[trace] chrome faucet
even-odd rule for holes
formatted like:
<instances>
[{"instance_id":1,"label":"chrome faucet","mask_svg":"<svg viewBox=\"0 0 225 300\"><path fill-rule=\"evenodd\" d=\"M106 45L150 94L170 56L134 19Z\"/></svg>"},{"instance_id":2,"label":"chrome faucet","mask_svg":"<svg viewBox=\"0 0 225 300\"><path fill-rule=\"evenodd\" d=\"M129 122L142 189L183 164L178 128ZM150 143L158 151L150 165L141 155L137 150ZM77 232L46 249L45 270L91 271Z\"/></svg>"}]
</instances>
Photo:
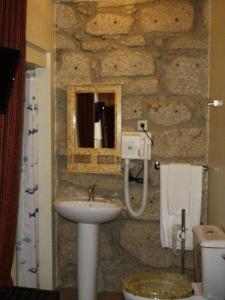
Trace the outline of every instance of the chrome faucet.
<instances>
[{"instance_id":1,"label":"chrome faucet","mask_svg":"<svg viewBox=\"0 0 225 300\"><path fill-rule=\"evenodd\" d=\"M90 185L88 189L89 200L90 202L94 201L95 191L95 186L97 185L93 184L95 185Z\"/></svg>"}]
</instances>

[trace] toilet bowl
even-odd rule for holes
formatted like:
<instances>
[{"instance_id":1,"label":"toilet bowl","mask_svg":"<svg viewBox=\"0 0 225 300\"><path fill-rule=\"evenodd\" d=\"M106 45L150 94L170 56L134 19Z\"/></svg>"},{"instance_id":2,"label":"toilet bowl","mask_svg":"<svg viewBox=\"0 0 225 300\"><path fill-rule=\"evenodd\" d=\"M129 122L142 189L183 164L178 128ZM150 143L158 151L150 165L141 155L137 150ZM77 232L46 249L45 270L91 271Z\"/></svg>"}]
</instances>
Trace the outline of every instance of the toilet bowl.
<instances>
[{"instance_id":1,"label":"toilet bowl","mask_svg":"<svg viewBox=\"0 0 225 300\"><path fill-rule=\"evenodd\" d=\"M191 284L184 275L171 273L164 273L150 273L134 274L129 276L124 280L123 285L123 293L126 300L139 300L162 299L173 299L186 298L192 296L192 289Z\"/></svg>"},{"instance_id":2,"label":"toilet bowl","mask_svg":"<svg viewBox=\"0 0 225 300\"><path fill-rule=\"evenodd\" d=\"M186 277L180 274L166 273L147 273L130 275L123 281L123 293L126 300L139 300L172 299L201 300L205 299L216 300L225 300L225 286L224 282L225 276L225 238L218 240L204 240L200 243L201 255L202 290L201 295L193 295L193 290L190 283L186 278Z\"/></svg>"},{"instance_id":3,"label":"toilet bowl","mask_svg":"<svg viewBox=\"0 0 225 300\"><path fill-rule=\"evenodd\" d=\"M207 299L200 295L201 285L197 284L191 284L183 275L167 273L146 273L142 274L138 274L130 276L125 279L123 286L123 293L125 300L154 300L158 299L195 300L205 300ZM133 280L134 280L140 283L133 286ZM192 295L195 291L198 295ZM147 289L142 286L148 285ZM143 280L143 283L139 282Z\"/></svg>"}]
</instances>

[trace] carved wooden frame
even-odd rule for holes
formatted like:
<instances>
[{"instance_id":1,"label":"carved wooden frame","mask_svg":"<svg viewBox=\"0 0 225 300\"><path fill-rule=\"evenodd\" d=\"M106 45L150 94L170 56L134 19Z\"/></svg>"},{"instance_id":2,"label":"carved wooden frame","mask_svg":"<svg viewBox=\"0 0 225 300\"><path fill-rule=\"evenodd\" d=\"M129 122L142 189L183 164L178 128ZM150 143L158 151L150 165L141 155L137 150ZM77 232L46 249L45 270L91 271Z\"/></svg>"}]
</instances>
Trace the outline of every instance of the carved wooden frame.
<instances>
[{"instance_id":1,"label":"carved wooden frame","mask_svg":"<svg viewBox=\"0 0 225 300\"><path fill-rule=\"evenodd\" d=\"M71 172L82 173L95 173L116 174L120 174L121 170L121 85L74 85L72 86L68 86L67 91L67 171ZM76 93L80 93L84 92L95 93L115 93L115 146L113 149L109 148L80 148L76 147L75 142L75 130L74 117L76 114ZM84 157L83 162L76 162L76 157ZM105 163L101 163L100 160L105 161Z\"/></svg>"}]
</instances>

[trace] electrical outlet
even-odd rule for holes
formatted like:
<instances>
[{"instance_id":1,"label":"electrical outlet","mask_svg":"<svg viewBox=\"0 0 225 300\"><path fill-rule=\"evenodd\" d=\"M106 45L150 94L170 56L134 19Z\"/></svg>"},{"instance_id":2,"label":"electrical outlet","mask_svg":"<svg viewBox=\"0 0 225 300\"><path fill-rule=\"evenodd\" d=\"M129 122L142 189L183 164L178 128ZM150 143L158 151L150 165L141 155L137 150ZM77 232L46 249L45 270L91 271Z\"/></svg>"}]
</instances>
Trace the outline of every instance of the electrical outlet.
<instances>
[{"instance_id":1,"label":"electrical outlet","mask_svg":"<svg viewBox=\"0 0 225 300\"><path fill-rule=\"evenodd\" d=\"M144 128L147 132L148 128L148 124L147 120L138 120L137 123L137 130L139 131L143 131L143 127L141 127L141 124L144 124Z\"/></svg>"}]
</instances>

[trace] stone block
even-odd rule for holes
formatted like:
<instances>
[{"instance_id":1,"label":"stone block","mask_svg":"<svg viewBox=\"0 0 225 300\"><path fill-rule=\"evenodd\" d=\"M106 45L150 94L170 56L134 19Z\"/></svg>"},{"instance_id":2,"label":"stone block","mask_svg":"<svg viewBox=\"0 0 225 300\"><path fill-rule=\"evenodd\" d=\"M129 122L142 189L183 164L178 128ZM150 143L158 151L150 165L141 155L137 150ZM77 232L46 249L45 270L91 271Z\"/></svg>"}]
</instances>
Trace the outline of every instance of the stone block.
<instances>
[{"instance_id":1,"label":"stone block","mask_svg":"<svg viewBox=\"0 0 225 300\"><path fill-rule=\"evenodd\" d=\"M159 125L165 126L178 125L190 121L192 116L191 112L187 105L184 102L180 101L169 101L171 102L163 101L154 101L156 102L151 102L148 107L150 123L152 122Z\"/></svg>"},{"instance_id":2,"label":"stone block","mask_svg":"<svg viewBox=\"0 0 225 300\"><path fill-rule=\"evenodd\" d=\"M56 128L55 132L56 136L55 137L56 149L56 153L60 155L66 155L66 150L67 122L67 95L65 90L61 89L57 89L56 94L56 106L55 104L56 112Z\"/></svg>"},{"instance_id":3,"label":"stone block","mask_svg":"<svg viewBox=\"0 0 225 300\"><path fill-rule=\"evenodd\" d=\"M123 6L118 9L120 9L122 13L127 14L134 14L136 13L138 9L137 6L133 5L125 5L127 6Z\"/></svg>"},{"instance_id":4,"label":"stone block","mask_svg":"<svg viewBox=\"0 0 225 300\"><path fill-rule=\"evenodd\" d=\"M58 257L57 261L58 267L58 280L62 286L76 286L76 266L77 256L75 244L77 232L77 225L62 218L58 216L57 247L57 251Z\"/></svg>"},{"instance_id":5,"label":"stone block","mask_svg":"<svg viewBox=\"0 0 225 300\"><path fill-rule=\"evenodd\" d=\"M202 199L201 216L200 224L207 224L207 219L208 203L207 199L208 195L208 174L204 173L203 174L203 188Z\"/></svg>"},{"instance_id":6,"label":"stone block","mask_svg":"<svg viewBox=\"0 0 225 300\"><path fill-rule=\"evenodd\" d=\"M143 115L143 105L142 107L143 97L141 96L132 97L134 96L127 96L129 97L124 97L122 103L122 110L123 120L141 119Z\"/></svg>"},{"instance_id":7,"label":"stone block","mask_svg":"<svg viewBox=\"0 0 225 300\"><path fill-rule=\"evenodd\" d=\"M138 260L143 264L150 267L155 268L169 268L171 265L171 250L161 248L160 241L159 223L141 223L143 222L135 223L127 222L121 229L120 240L120 244L123 249Z\"/></svg>"},{"instance_id":8,"label":"stone block","mask_svg":"<svg viewBox=\"0 0 225 300\"><path fill-rule=\"evenodd\" d=\"M66 31L72 32L75 31L75 30L79 23L79 20L75 14L71 6L64 4L57 4L56 7L56 28L58 29L62 29Z\"/></svg>"},{"instance_id":9,"label":"stone block","mask_svg":"<svg viewBox=\"0 0 225 300\"><path fill-rule=\"evenodd\" d=\"M55 0L56 5L57 4L64 3L76 2L76 0Z\"/></svg>"},{"instance_id":10,"label":"stone block","mask_svg":"<svg viewBox=\"0 0 225 300\"><path fill-rule=\"evenodd\" d=\"M210 23L211 19L210 20L211 16L212 5L210 0L204 0L203 3L202 13L201 15L202 19L201 20L201 29L203 32L207 32L208 34L210 26L211 22Z\"/></svg>"},{"instance_id":11,"label":"stone block","mask_svg":"<svg viewBox=\"0 0 225 300\"><path fill-rule=\"evenodd\" d=\"M165 67L165 75L166 83L171 93L177 95L188 95L206 97L208 96L208 61L207 57L188 57L182 56L184 57L176 57L169 63Z\"/></svg>"},{"instance_id":12,"label":"stone block","mask_svg":"<svg viewBox=\"0 0 225 300\"><path fill-rule=\"evenodd\" d=\"M58 270L57 277L57 282L58 286L67 287L67 288L69 287L73 288L77 287L77 266L74 264L67 264L60 268Z\"/></svg>"},{"instance_id":13,"label":"stone block","mask_svg":"<svg viewBox=\"0 0 225 300\"><path fill-rule=\"evenodd\" d=\"M60 175L60 179L64 181L69 185L67 186L73 186L73 197L84 195L87 195L87 192L88 186L92 184L96 184L96 195L100 195L102 196L109 197L118 198L123 190L123 181L121 176L116 176L105 174L106 175L98 174L82 174L62 172Z\"/></svg>"},{"instance_id":14,"label":"stone block","mask_svg":"<svg viewBox=\"0 0 225 300\"><path fill-rule=\"evenodd\" d=\"M66 138L67 134L67 126L65 122L63 123L58 122L56 125L56 136L55 140L56 146L56 151L57 155L67 155L67 142Z\"/></svg>"},{"instance_id":15,"label":"stone block","mask_svg":"<svg viewBox=\"0 0 225 300\"><path fill-rule=\"evenodd\" d=\"M142 217L141 216L141 220L146 221L159 221L160 219L160 208L159 193L151 193L150 198L146 206L146 209Z\"/></svg>"},{"instance_id":16,"label":"stone block","mask_svg":"<svg viewBox=\"0 0 225 300\"><path fill-rule=\"evenodd\" d=\"M118 78L120 77L115 77L117 78L101 78L97 80L95 80L94 79L93 84L99 85L97 84L113 85L121 85L123 90L123 86L129 82L129 79L124 77Z\"/></svg>"},{"instance_id":17,"label":"stone block","mask_svg":"<svg viewBox=\"0 0 225 300\"><path fill-rule=\"evenodd\" d=\"M90 5L90 1L79 1L77 8L79 12L79 13L90 16L95 12L95 8L94 5Z\"/></svg>"},{"instance_id":18,"label":"stone block","mask_svg":"<svg viewBox=\"0 0 225 300\"><path fill-rule=\"evenodd\" d=\"M171 1L163 0L159 0L149 6L142 9L141 12L140 22L142 29L146 32L187 32L192 31L193 27L194 17L194 10L192 6L189 1L183 0L182 1L178 0L169 0Z\"/></svg>"},{"instance_id":19,"label":"stone block","mask_svg":"<svg viewBox=\"0 0 225 300\"><path fill-rule=\"evenodd\" d=\"M65 90L61 89L57 89L55 95L56 93L56 106L55 104L56 112L56 124L57 122L62 123L66 123L67 117L67 92Z\"/></svg>"},{"instance_id":20,"label":"stone block","mask_svg":"<svg viewBox=\"0 0 225 300\"><path fill-rule=\"evenodd\" d=\"M120 251L115 251L115 253L112 261L106 260L102 260L100 263L100 270L102 271L104 283L104 290L111 291L116 291L121 292L121 286L124 279L130 274L152 271L149 267L140 263L141 262L130 255L126 252ZM114 231L120 231L120 227L116 227L118 228L113 228Z\"/></svg>"},{"instance_id":21,"label":"stone block","mask_svg":"<svg viewBox=\"0 0 225 300\"><path fill-rule=\"evenodd\" d=\"M152 2L152 0L103 0L99 1L97 6L98 8L107 7L111 7L124 6L137 4L144 3L148 1Z\"/></svg>"},{"instance_id":22,"label":"stone block","mask_svg":"<svg viewBox=\"0 0 225 300\"><path fill-rule=\"evenodd\" d=\"M185 253L185 268L191 270L189 269L193 269L193 252L191 251L186 250ZM177 250L177 256L174 257L175 267L179 268L180 270L181 266L181 251L179 250Z\"/></svg>"},{"instance_id":23,"label":"stone block","mask_svg":"<svg viewBox=\"0 0 225 300\"><path fill-rule=\"evenodd\" d=\"M208 117L208 113L207 98L203 99L202 99L199 97L198 99L194 99L191 101L188 99L185 101L190 109L192 113L192 117L191 121L192 127L207 127Z\"/></svg>"},{"instance_id":24,"label":"stone block","mask_svg":"<svg viewBox=\"0 0 225 300\"><path fill-rule=\"evenodd\" d=\"M91 73L90 66L91 62L88 56L85 55L81 53L75 52L65 52L62 57L62 61L60 70L56 73L56 81L57 87L60 87L68 85L77 84L87 84L91 82Z\"/></svg>"},{"instance_id":25,"label":"stone block","mask_svg":"<svg viewBox=\"0 0 225 300\"><path fill-rule=\"evenodd\" d=\"M120 44L132 47L141 46L145 46L145 40L143 35L136 35L132 36L129 36L124 39L120 42Z\"/></svg>"},{"instance_id":26,"label":"stone block","mask_svg":"<svg viewBox=\"0 0 225 300\"><path fill-rule=\"evenodd\" d=\"M151 75L155 73L155 65L153 57L151 53L144 50L115 50L108 53L110 54L105 55L101 62L101 77L113 77L130 76L147 75Z\"/></svg>"},{"instance_id":27,"label":"stone block","mask_svg":"<svg viewBox=\"0 0 225 300\"><path fill-rule=\"evenodd\" d=\"M99 245L99 249L100 255L99 253L100 258L105 260L105 259L109 260L113 259L113 249L112 244L113 246L113 242L111 239L111 230L110 226L103 226L105 227L101 228L100 233Z\"/></svg>"},{"instance_id":28,"label":"stone block","mask_svg":"<svg viewBox=\"0 0 225 300\"><path fill-rule=\"evenodd\" d=\"M93 52L101 50L111 50L112 48L112 43L108 40L83 40L82 43L82 47L84 50L93 51Z\"/></svg>"},{"instance_id":29,"label":"stone block","mask_svg":"<svg viewBox=\"0 0 225 300\"><path fill-rule=\"evenodd\" d=\"M159 132L154 132L153 135L154 143L154 147L152 148L152 152L153 156L165 158L191 158L204 157L207 152L207 139L206 128L184 128L182 129L178 129L170 130Z\"/></svg>"},{"instance_id":30,"label":"stone block","mask_svg":"<svg viewBox=\"0 0 225 300\"><path fill-rule=\"evenodd\" d=\"M124 94L131 95L140 95L138 94L146 95L150 95L157 94L158 91L159 81L157 77L150 76L152 77L147 77L137 78L129 80L128 84L125 85L124 90Z\"/></svg>"},{"instance_id":31,"label":"stone block","mask_svg":"<svg viewBox=\"0 0 225 300\"><path fill-rule=\"evenodd\" d=\"M72 184L67 184L69 183L61 179L60 183L60 187L61 188L57 189L57 200L64 201L70 199L71 201L75 199L75 196L73 196L77 193L76 189L76 185ZM87 197L87 190L85 194L83 191L83 195L81 192L81 195L85 196L86 195ZM64 170L66 170L66 167L64 167ZM67 158L66 155L65 157ZM66 161L65 164L66 166ZM60 157L59 155L58 157Z\"/></svg>"},{"instance_id":32,"label":"stone block","mask_svg":"<svg viewBox=\"0 0 225 300\"><path fill-rule=\"evenodd\" d=\"M139 219L139 220L148 221L159 221L160 219L160 210L159 191L157 190L153 190L151 185L149 185L148 188L148 195L147 202L145 210L143 214ZM142 201L143 189L143 185L142 185L135 183L130 183L129 188L130 186L130 200L131 206L134 211L138 211L140 209ZM128 211L125 211L123 215L124 218L130 218L129 215Z\"/></svg>"},{"instance_id":33,"label":"stone block","mask_svg":"<svg viewBox=\"0 0 225 300\"><path fill-rule=\"evenodd\" d=\"M99 13L93 18L88 22L86 23L85 30L88 34L95 35L95 36L106 35L128 34L131 28L135 21L133 17L129 15L122 15L106 13Z\"/></svg>"},{"instance_id":34,"label":"stone block","mask_svg":"<svg viewBox=\"0 0 225 300\"><path fill-rule=\"evenodd\" d=\"M57 167L56 170L56 174L57 178L60 178L62 173L63 173L66 168L67 164L67 156L63 155L62 156L57 154L56 157L56 163ZM58 180L56 188L56 197L58 196L58 192L60 189L61 180Z\"/></svg>"},{"instance_id":35,"label":"stone block","mask_svg":"<svg viewBox=\"0 0 225 300\"><path fill-rule=\"evenodd\" d=\"M77 50L78 48L77 44L73 37L67 33L66 33L62 31L56 31L55 34L55 45L56 49L70 49Z\"/></svg>"},{"instance_id":36,"label":"stone block","mask_svg":"<svg viewBox=\"0 0 225 300\"><path fill-rule=\"evenodd\" d=\"M208 47L208 39L204 37L196 36L191 36L187 37L185 36L181 36L183 37L178 37L169 43L169 49L173 50L186 49L207 49Z\"/></svg>"},{"instance_id":37,"label":"stone block","mask_svg":"<svg viewBox=\"0 0 225 300\"><path fill-rule=\"evenodd\" d=\"M150 187L148 188L153 189L157 189L158 191L160 184L160 174L159 169L158 171L155 167L155 161L153 160L152 159L149 163L150 167L149 168L149 181Z\"/></svg>"},{"instance_id":38,"label":"stone block","mask_svg":"<svg viewBox=\"0 0 225 300\"><path fill-rule=\"evenodd\" d=\"M146 35L145 37L146 45L150 47L156 46L159 50L159 48L164 48L165 46L165 41L168 39L163 38L163 36Z\"/></svg>"}]
</instances>

